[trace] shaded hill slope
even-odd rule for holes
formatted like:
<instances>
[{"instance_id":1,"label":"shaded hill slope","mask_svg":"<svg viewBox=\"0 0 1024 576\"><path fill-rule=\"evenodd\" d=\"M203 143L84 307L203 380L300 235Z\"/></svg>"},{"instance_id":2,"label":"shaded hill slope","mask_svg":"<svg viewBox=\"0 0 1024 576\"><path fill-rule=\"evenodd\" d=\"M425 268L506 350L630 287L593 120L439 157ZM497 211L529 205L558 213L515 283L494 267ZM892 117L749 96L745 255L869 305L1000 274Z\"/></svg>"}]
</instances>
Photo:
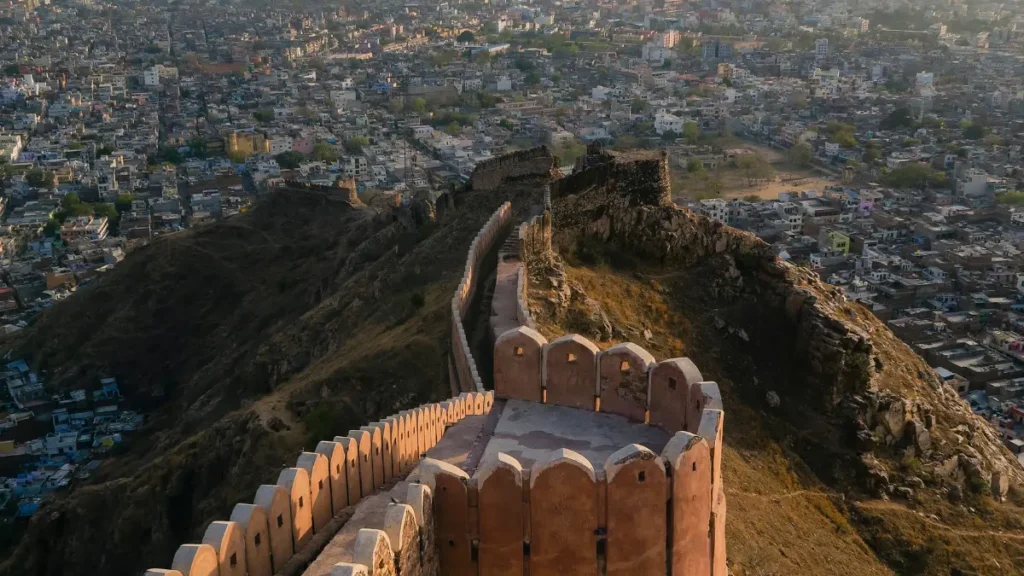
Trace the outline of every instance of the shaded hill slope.
<instances>
[{"instance_id":1,"label":"shaded hill slope","mask_svg":"<svg viewBox=\"0 0 1024 576\"><path fill-rule=\"evenodd\" d=\"M689 355L707 379L720 383L727 415L723 472L728 500L729 565L736 575L803 574L1015 574L1024 551L1024 511L1020 490L1022 471L989 425L971 414L965 403L939 382L933 371L865 308L849 301L810 272L776 260L765 242L672 205L658 156L600 154L581 160L582 171L558 183L552 193L555 254L529 256L531 313L547 338L575 331L593 339L602 349L624 340L639 343L659 359ZM994 473L1006 475L1012 486L1008 502L996 502L991 495Z\"/></svg>"},{"instance_id":2,"label":"shaded hill slope","mask_svg":"<svg viewBox=\"0 0 1024 576\"><path fill-rule=\"evenodd\" d=\"M210 226L165 237L125 259L112 273L51 309L10 346L45 371L47 383L63 389L92 386L99 376L116 375L126 396L147 412L147 424L124 453L105 461L88 482L59 501L47 504L33 519L19 545L0 566L0 574L25 575L90 574L135 575L148 566L166 564L180 543L198 540L209 521L227 516L236 502L251 501L258 485L270 482L305 447L405 407L449 395L447 361L450 298L462 274L467 248L479 228L504 200L517 197L525 207L538 198L548 179L522 179L499 193L461 193L446 197L447 212L436 218L431 206L415 201L380 213L319 190L282 190L262 199L252 212Z\"/></svg>"}]
</instances>

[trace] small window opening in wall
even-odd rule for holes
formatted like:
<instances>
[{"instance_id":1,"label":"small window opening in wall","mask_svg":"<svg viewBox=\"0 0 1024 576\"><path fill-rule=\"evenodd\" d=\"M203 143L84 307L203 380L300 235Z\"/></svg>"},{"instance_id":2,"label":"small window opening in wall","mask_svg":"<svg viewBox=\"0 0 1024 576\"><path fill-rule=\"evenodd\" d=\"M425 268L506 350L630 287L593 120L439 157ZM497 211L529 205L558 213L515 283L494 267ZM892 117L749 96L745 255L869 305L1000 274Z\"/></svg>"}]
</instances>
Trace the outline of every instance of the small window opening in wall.
<instances>
[{"instance_id":1,"label":"small window opening in wall","mask_svg":"<svg viewBox=\"0 0 1024 576\"><path fill-rule=\"evenodd\" d=\"M368 460L368 455L365 455L364 453L364 462L367 462Z\"/></svg>"},{"instance_id":2,"label":"small window opening in wall","mask_svg":"<svg viewBox=\"0 0 1024 576\"><path fill-rule=\"evenodd\" d=\"M638 474L637 478L639 483L644 483L646 479L646 475L645 471L640 471Z\"/></svg>"},{"instance_id":3,"label":"small window opening in wall","mask_svg":"<svg viewBox=\"0 0 1024 576\"><path fill-rule=\"evenodd\" d=\"M523 347L519 346L515 346L517 347L514 347L514 355L518 357L522 357L524 355L524 351Z\"/></svg>"},{"instance_id":4,"label":"small window opening in wall","mask_svg":"<svg viewBox=\"0 0 1024 576\"><path fill-rule=\"evenodd\" d=\"M340 474L341 472L341 467L339 463L337 466L336 464L336 472Z\"/></svg>"},{"instance_id":5,"label":"small window opening in wall","mask_svg":"<svg viewBox=\"0 0 1024 576\"><path fill-rule=\"evenodd\" d=\"M629 363L630 362L624 361L620 363L620 372L624 374L627 374L631 372L631 367Z\"/></svg>"},{"instance_id":6,"label":"small window opening in wall","mask_svg":"<svg viewBox=\"0 0 1024 576\"><path fill-rule=\"evenodd\" d=\"M692 463L692 471L696 472L697 470L696 462Z\"/></svg>"},{"instance_id":7,"label":"small window opening in wall","mask_svg":"<svg viewBox=\"0 0 1024 576\"><path fill-rule=\"evenodd\" d=\"M279 515L277 518L277 525L279 528L283 526L283 515Z\"/></svg>"},{"instance_id":8,"label":"small window opening in wall","mask_svg":"<svg viewBox=\"0 0 1024 576\"><path fill-rule=\"evenodd\" d=\"M448 543L450 547L454 547L455 545L455 544L454 540L449 540Z\"/></svg>"},{"instance_id":9,"label":"small window opening in wall","mask_svg":"<svg viewBox=\"0 0 1024 576\"><path fill-rule=\"evenodd\" d=\"M570 363L574 363L577 361L577 357L574 353L571 353L567 354L567 362Z\"/></svg>"},{"instance_id":10,"label":"small window opening in wall","mask_svg":"<svg viewBox=\"0 0 1024 576\"><path fill-rule=\"evenodd\" d=\"M300 509L304 507L304 497L300 496L299 499L298 504Z\"/></svg>"},{"instance_id":11,"label":"small window opening in wall","mask_svg":"<svg viewBox=\"0 0 1024 576\"><path fill-rule=\"evenodd\" d=\"M375 454L379 454L380 452L380 448L378 447L379 448L375 448Z\"/></svg>"},{"instance_id":12,"label":"small window opening in wall","mask_svg":"<svg viewBox=\"0 0 1024 576\"><path fill-rule=\"evenodd\" d=\"M318 483L318 488L319 490L323 490L323 480L319 480Z\"/></svg>"},{"instance_id":13,"label":"small window opening in wall","mask_svg":"<svg viewBox=\"0 0 1024 576\"><path fill-rule=\"evenodd\" d=\"M261 535L257 533L254 537L254 545L258 548L261 544Z\"/></svg>"},{"instance_id":14,"label":"small window opening in wall","mask_svg":"<svg viewBox=\"0 0 1024 576\"><path fill-rule=\"evenodd\" d=\"M677 386L677 382L675 378L670 377L668 380L668 385L670 390L675 390Z\"/></svg>"},{"instance_id":15,"label":"small window opening in wall","mask_svg":"<svg viewBox=\"0 0 1024 576\"><path fill-rule=\"evenodd\" d=\"M230 566L233 568L237 566L237 553L233 553L230 558Z\"/></svg>"}]
</instances>

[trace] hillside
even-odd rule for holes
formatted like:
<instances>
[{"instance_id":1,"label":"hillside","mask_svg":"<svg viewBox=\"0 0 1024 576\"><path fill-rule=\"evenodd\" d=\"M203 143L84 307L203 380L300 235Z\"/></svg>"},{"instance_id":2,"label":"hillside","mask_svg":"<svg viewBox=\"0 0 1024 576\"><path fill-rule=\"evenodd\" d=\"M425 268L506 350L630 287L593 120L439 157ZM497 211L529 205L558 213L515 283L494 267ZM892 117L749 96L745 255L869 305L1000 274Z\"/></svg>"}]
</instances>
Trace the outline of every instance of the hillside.
<instances>
[{"instance_id":1,"label":"hillside","mask_svg":"<svg viewBox=\"0 0 1024 576\"><path fill-rule=\"evenodd\" d=\"M247 501L305 446L420 401L448 396L449 306L473 236L499 204L511 199L517 222L533 212L550 183L556 252L529 257L531 312L547 337L578 331L604 348L620 340L641 343L659 359L687 355L722 389L728 419L723 464L728 506L729 564L736 576L844 574L1013 574L1024 552L1021 476L991 430L937 382L930 369L868 312L803 270L775 261L765 243L672 205L666 164L659 155L591 153L578 162L579 173L552 182L550 155L535 151L501 158L478 170L469 189L442 195L435 210L418 201L376 212L328 190L285 189L269 195L249 213L206 227L162 238L128 257L110 274L53 308L8 346L46 371L47 383L63 388L80 387L103 375L117 376L126 395L150 417L140 436L67 497L40 510L20 544L0 566L0 575L135 575L148 565L164 564L179 544L198 538L209 521L226 515L237 501ZM994 471L1010 479L1009 502L996 502L990 494Z\"/></svg>"},{"instance_id":2,"label":"hillside","mask_svg":"<svg viewBox=\"0 0 1024 576\"><path fill-rule=\"evenodd\" d=\"M601 155L585 159L578 166L587 170L554 187L552 209L555 253L530 255L530 313L548 339L569 332L582 333L604 349L623 340L640 343L657 358L690 356L706 378L720 384L728 417L723 470L729 509L727 523L730 567L737 576L779 574L1021 574L1019 560L1024 554L1024 501L1020 491L1021 471L989 425L971 414L965 403L939 383L931 369L866 309L849 301L811 273L776 260L762 241L676 207L663 199L671 192L656 182L659 159ZM1009 502L995 502L991 485L999 471L1010 479Z\"/></svg>"},{"instance_id":3,"label":"hillside","mask_svg":"<svg viewBox=\"0 0 1024 576\"><path fill-rule=\"evenodd\" d=\"M229 513L235 502L250 501L257 486L268 481L303 448L406 406L449 394L446 360L449 299L462 274L465 252L477 230L501 202L495 194L459 195L438 218L430 206L417 201L379 213L328 190L286 189L262 199L252 211L210 226L163 237L129 256L114 271L53 308L8 346L44 371L47 383L58 388L89 387L101 376L117 376L124 394L147 415L147 424L123 454L105 461L88 482L35 516L17 548L0 565L0 574L23 575L91 574L134 575L151 565L166 563L180 543L199 538L209 521ZM542 183L521 188L525 195L541 189Z\"/></svg>"}]
</instances>

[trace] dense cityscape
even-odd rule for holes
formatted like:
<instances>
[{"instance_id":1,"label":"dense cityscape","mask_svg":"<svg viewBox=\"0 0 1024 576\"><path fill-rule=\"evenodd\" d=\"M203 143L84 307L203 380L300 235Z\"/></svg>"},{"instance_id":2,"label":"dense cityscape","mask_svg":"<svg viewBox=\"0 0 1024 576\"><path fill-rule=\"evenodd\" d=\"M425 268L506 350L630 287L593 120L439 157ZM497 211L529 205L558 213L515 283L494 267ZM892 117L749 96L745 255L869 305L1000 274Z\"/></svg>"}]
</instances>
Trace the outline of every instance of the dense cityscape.
<instances>
[{"instance_id":1,"label":"dense cityscape","mask_svg":"<svg viewBox=\"0 0 1024 576\"><path fill-rule=\"evenodd\" d=\"M0 326L14 336L55 302L70 298L155 239L244 214L261 197L293 183L352 187L364 205L383 208L418 199L431 200L467 181L476 164L508 152L547 145L566 176L589 150L656 149L668 156L675 203L766 240L782 259L809 269L873 312L930 364L1024 463L1024 85L1024 20L1013 3L957 0L921 3L887 0L857 2L744 0L609 2L605 1L252 3L200 1L11 0L0 5ZM8 524L33 516L46 498L57 498L143 425L146 411L122 394L113 375L69 392L47 391L47 374L8 354L0 394L0 517Z\"/></svg>"}]
</instances>

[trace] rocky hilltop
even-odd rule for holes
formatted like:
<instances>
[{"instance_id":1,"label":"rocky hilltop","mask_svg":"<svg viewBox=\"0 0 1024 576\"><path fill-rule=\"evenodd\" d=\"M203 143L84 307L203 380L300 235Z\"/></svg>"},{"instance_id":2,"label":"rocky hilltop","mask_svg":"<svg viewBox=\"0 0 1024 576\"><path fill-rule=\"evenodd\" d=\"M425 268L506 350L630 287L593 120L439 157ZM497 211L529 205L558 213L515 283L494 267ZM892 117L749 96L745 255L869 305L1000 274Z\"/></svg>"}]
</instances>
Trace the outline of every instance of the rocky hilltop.
<instances>
[{"instance_id":1,"label":"rocky hilltop","mask_svg":"<svg viewBox=\"0 0 1024 576\"><path fill-rule=\"evenodd\" d=\"M528 253L529 309L542 333L581 332L604 348L623 340L641 342L658 357L690 356L721 387L729 419L723 465L729 499L729 564L734 574L1012 574L1015 559L1024 556L1022 509L1015 504L1022 475L992 430L937 381L931 370L867 311L807 271L776 260L765 243L672 205L665 159L659 154L588 151L570 177L558 179L549 151L536 148L479 165L467 187L443 194L433 206L418 200L372 209L335 190L290 188L272 193L250 213L201 229L166 237L127 258L112 274L49 311L11 346L47 372L48 384L66 388L103 374L117 376L125 393L151 417L140 438L62 501L45 505L0 569L0 574L136 574L169 558L179 543L198 539L209 521L227 514L315 438L325 438L419 402L449 396L450 302L475 233L501 203L511 199L516 223L539 213L549 192L554 250ZM490 349L480 326L466 326L482 366ZM487 309L485 289L476 309Z\"/></svg>"}]
</instances>

